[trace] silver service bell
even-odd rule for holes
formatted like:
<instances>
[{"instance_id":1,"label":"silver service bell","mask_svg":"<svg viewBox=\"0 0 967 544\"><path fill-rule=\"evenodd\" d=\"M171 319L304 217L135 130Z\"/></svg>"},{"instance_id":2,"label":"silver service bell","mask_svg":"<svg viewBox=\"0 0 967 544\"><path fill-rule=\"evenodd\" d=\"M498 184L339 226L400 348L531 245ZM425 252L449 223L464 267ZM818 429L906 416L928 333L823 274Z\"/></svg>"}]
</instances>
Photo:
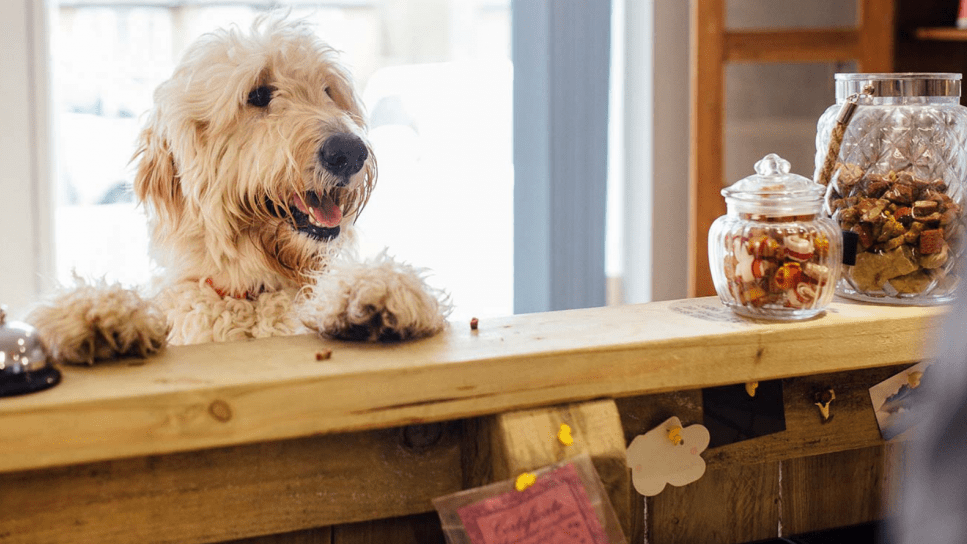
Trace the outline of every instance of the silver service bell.
<instances>
[{"instance_id":1,"label":"silver service bell","mask_svg":"<svg viewBox=\"0 0 967 544\"><path fill-rule=\"evenodd\" d=\"M35 329L28 324L21 322L7 322L5 308L0 306L0 398L39 391L56 385L61 379L61 372L49 363L46 350Z\"/></svg>"}]
</instances>

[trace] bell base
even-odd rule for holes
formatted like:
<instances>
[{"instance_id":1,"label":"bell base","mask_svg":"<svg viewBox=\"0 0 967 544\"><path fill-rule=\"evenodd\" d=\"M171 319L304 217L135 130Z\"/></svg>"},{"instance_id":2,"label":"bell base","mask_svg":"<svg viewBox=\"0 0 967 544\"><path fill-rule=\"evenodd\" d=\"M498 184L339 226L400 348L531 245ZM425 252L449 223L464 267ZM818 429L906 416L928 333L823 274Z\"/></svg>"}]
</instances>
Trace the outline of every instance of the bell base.
<instances>
[{"instance_id":1,"label":"bell base","mask_svg":"<svg viewBox=\"0 0 967 544\"><path fill-rule=\"evenodd\" d=\"M56 368L49 365L40 369L33 371L14 374L0 374L0 398L27 394L50 388L59 383L61 379L61 372Z\"/></svg>"}]
</instances>

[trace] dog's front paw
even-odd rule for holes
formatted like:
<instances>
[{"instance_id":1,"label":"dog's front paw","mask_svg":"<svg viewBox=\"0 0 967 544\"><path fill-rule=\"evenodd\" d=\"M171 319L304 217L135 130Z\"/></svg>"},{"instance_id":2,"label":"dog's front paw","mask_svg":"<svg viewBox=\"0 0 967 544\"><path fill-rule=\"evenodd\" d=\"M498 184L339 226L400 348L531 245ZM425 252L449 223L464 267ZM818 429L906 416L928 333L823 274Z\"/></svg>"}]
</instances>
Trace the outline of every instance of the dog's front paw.
<instances>
[{"instance_id":1,"label":"dog's front paw","mask_svg":"<svg viewBox=\"0 0 967 544\"><path fill-rule=\"evenodd\" d=\"M430 336L444 330L450 307L447 297L443 292L427 285L421 271L403 263L397 262L384 253L374 259L363 263L348 261L333 262L325 273L317 277L300 309L300 316L307 327L325 336L356 341L397 341Z\"/></svg>"},{"instance_id":2,"label":"dog's front paw","mask_svg":"<svg viewBox=\"0 0 967 544\"><path fill-rule=\"evenodd\" d=\"M135 291L116 284L108 284L102 280L90 284L79 279L74 287L58 294L34 308L26 320L36 327L49 352L51 359L62 363L85 364L127 356L145 357L161 350L165 345L169 330L164 315L152 301L143 298Z\"/></svg>"}]
</instances>

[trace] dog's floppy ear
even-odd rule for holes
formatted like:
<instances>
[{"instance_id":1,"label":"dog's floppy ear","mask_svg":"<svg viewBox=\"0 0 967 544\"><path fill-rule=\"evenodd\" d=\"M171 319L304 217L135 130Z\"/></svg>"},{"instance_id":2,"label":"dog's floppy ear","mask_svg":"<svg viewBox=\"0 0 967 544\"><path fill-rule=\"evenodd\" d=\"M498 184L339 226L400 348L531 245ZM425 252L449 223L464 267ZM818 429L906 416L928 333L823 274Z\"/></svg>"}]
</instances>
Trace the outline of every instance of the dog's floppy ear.
<instances>
[{"instance_id":1,"label":"dog's floppy ear","mask_svg":"<svg viewBox=\"0 0 967 544\"><path fill-rule=\"evenodd\" d=\"M140 202L154 209L163 223L173 224L178 222L184 207L184 199L181 192L180 182L174 159L167 141L157 133L150 123L142 131L139 138L139 146L133 160L140 158L134 182L134 191Z\"/></svg>"}]
</instances>

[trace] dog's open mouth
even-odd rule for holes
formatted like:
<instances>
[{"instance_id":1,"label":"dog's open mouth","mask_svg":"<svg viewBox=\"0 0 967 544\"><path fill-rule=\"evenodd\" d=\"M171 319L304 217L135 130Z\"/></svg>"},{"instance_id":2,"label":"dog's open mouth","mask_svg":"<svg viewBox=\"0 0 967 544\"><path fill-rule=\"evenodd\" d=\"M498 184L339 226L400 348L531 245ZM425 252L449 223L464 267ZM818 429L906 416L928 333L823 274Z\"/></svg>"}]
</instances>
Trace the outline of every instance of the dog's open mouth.
<instances>
[{"instance_id":1,"label":"dog's open mouth","mask_svg":"<svg viewBox=\"0 0 967 544\"><path fill-rule=\"evenodd\" d=\"M317 240L328 241L339 235L340 229L339 225L343 216L342 211L339 206L338 195L334 193L326 193L308 192L302 195L294 194L290 202L289 208L296 230Z\"/></svg>"}]
</instances>

